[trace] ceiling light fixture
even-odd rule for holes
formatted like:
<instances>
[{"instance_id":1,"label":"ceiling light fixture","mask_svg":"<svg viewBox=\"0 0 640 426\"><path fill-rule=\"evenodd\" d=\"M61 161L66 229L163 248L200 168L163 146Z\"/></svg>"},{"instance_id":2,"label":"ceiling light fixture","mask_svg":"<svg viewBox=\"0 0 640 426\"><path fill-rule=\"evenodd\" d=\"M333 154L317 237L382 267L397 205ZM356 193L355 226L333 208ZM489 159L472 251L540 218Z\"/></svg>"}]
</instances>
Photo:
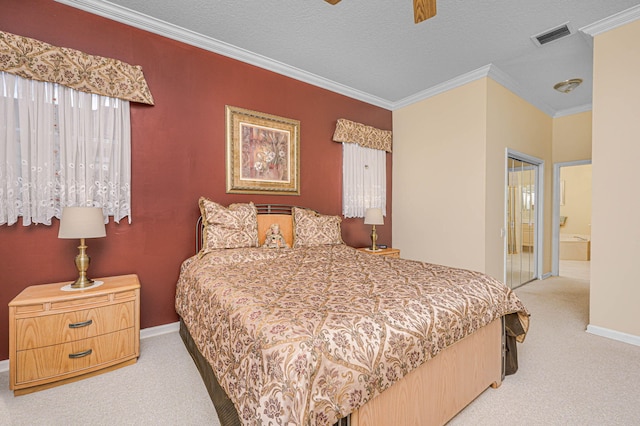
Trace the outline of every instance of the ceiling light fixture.
<instances>
[{"instance_id":1,"label":"ceiling light fixture","mask_svg":"<svg viewBox=\"0 0 640 426\"><path fill-rule=\"evenodd\" d=\"M569 93L579 86L583 81L581 78L573 78L575 79L571 79L560 82L554 85L554 89L562 93Z\"/></svg>"}]
</instances>

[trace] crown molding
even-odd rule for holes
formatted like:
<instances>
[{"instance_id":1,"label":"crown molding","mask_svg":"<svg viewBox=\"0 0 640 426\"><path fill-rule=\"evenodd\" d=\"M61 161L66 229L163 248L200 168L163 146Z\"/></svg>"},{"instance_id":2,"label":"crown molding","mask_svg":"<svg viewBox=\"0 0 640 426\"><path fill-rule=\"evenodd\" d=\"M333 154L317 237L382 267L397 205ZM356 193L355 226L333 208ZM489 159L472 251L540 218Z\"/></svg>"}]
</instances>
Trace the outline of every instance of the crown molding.
<instances>
[{"instance_id":1,"label":"crown molding","mask_svg":"<svg viewBox=\"0 0 640 426\"><path fill-rule=\"evenodd\" d=\"M336 93L392 111L409 105L485 77L491 78L518 96L552 117L559 113L531 94L526 92L510 77L493 64L489 64L395 102L375 96L261 55L203 35L109 2L101 0L55 0L56 2L165 37L178 41L286 76ZM640 17L640 5L600 22L612 20L620 25Z\"/></svg>"},{"instance_id":2,"label":"crown molding","mask_svg":"<svg viewBox=\"0 0 640 426\"><path fill-rule=\"evenodd\" d=\"M197 47L295 79L322 88L389 110L392 108L392 102L330 80L258 54L200 34L115 4L106 1L94 0L55 0L56 2L122 23L137 28Z\"/></svg>"},{"instance_id":3,"label":"crown molding","mask_svg":"<svg viewBox=\"0 0 640 426\"><path fill-rule=\"evenodd\" d=\"M392 110L396 110L412 104L437 95L479 79L483 78L487 76L491 65L487 65L467 73L454 78L432 87L416 93L393 103Z\"/></svg>"},{"instance_id":4,"label":"crown molding","mask_svg":"<svg viewBox=\"0 0 640 426\"><path fill-rule=\"evenodd\" d=\"M539 99L532 93L524 91L521 86L516 83L510 76L492 64L488 76L524 100L528 102L548 115L553 117L556 112L557 111L543 101Z\"/></svg>"},{"instance_id":5,"label":"crown molding","mask_svg":"<svg viewBox=\"0 0 640 426\"><path fill-rule=\"evenodd\" d=\"M392 110L396 110L464 85L482 78L489 77L524 100L530 103L548 115L553 117L556 111L545 103L531 96L531 94L526 92L507 74L493 64L489 64L445 82L405 98L393 104Z\"/></svg>"},{"instance_id":6,"label":"crown molding","mask_svg":"<svg viewBox=\"0 0 640 426\"><path fill-rule=\"evenodd\" d=\"M623 11L581 28L580 31L592 37L603 33L629 23L640 19L640 4Z\"/></svg>"},{"instance_id":7,"label":"crown molding","mask_svg":"<svg viewBox=\"0 0 640 426\"><path fill-rule=\"evenodd\" d=\"M552 117L557 118L566 116L585 112L593 110L592 109L592 103L582 105L557 111Z\"/></svg>"}]
</instances>

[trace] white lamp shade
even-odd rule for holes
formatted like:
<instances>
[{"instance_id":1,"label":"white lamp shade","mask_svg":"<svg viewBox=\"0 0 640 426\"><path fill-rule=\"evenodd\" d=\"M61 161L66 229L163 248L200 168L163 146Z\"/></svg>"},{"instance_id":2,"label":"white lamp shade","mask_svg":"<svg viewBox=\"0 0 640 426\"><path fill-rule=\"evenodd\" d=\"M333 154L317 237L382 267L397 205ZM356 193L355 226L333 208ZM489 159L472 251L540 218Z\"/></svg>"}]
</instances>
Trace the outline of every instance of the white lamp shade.
<instances>
[{"instance_id":1,"label":"white lamp shade","mask_svg":"<svg viewBox=\"0 0 640 426\"><path fill-rule=\"evenodd\" d=\"M102 208L98 207L64 207L61 218L58 238L66 239L87 238L91 238L106 237L106 232Z\"/></svg>"},{"instance_id":2,"label":"white lamp shade","mask_svg":"<svg viewBox=\"0 0 640 426\"><path fill-rule=\"evenodd\" d=\"M384 223L382 209L378 208L367 208L365 212L364 224L371 225L383 225Z\"/></svg>"}]
</instances>

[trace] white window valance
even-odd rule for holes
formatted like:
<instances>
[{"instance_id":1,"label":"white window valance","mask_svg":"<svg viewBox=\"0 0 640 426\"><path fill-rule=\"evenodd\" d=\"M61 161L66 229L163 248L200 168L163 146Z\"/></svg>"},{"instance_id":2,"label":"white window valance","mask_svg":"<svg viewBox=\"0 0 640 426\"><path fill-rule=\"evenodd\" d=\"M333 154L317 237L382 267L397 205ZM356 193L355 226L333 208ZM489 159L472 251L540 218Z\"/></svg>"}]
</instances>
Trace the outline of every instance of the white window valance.
<instances>
[{"instance_id":1,"label":"white window valance","mask_svg":"<svg viewBox=\"0 0 640 426\"><path fill-rule=\"evenodd\" d=\"M58 47L34 39L0 31L0 70L28 79L61 84L79 91L153 105L154 101L140 66L134 66L115 59L92 55L73 49L62 47Z\"/></svg>"}]
</instances>

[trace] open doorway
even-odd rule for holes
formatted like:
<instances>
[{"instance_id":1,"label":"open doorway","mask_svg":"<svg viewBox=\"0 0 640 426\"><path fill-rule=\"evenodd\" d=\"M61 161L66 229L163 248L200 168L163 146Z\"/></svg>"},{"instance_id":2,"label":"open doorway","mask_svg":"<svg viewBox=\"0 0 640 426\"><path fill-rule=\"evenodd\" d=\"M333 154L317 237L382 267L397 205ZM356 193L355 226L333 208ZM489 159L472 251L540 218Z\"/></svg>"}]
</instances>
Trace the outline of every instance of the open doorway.
<instances>
[{"instance_id":1,"label":"open doorway","mask_svg":"<svg viewBox=\"0 0 640 426\"><path fill-rule=\"evenodd\" d=\"M553 209L552 274L566 277L589 280L590 276L591 242L591 203L592 179L591 160L590 160L554 164L554 202Z\"/></svg>"}]
</instances>

